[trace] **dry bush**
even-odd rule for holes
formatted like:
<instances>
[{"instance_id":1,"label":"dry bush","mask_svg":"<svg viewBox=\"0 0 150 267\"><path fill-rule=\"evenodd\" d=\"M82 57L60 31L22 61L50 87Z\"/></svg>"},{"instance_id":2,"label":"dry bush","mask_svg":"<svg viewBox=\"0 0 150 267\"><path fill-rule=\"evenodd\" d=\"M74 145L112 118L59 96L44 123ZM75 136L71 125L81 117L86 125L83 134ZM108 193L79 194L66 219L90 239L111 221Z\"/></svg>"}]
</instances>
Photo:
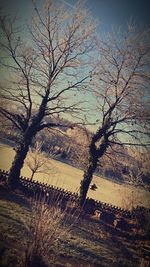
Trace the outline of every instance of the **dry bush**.
<instances>
[{"instance_id":1,"label":"dry bush","mask_svg":"<svg viewBox=\"0 0 150 267\"><path fill-rule=\"evenodd\" d=\"M125 210L132 211L135 207L136 209L137 204L139 200L139 193L136 191L132 190L129 196L125 191L122 198L122 205Z\"/></svg>"},{"instance_id":2,"label":"dry bush","mask_svg":"<svg viewBox=\"0 0 150 267\"><path fill-rule=\"evenodd\" d=\"M38 195L35 201L32 212L31 221L29 229L29 237L30 235L29 242L25 251L25 256L24 267L33 267L37 266L40 267L49 266L49 264L53 264L56 260L63 247L63 241L69 237L71 229L73 225L78 218L80 214L80 209L75 209L74 205L74 201L70 200L68 204L66 204L66 208L62 209L60 203L62 203L63 199L60 195L52 194L49 204L44 197L42 200Z\"/></svg>"}]
</instances>

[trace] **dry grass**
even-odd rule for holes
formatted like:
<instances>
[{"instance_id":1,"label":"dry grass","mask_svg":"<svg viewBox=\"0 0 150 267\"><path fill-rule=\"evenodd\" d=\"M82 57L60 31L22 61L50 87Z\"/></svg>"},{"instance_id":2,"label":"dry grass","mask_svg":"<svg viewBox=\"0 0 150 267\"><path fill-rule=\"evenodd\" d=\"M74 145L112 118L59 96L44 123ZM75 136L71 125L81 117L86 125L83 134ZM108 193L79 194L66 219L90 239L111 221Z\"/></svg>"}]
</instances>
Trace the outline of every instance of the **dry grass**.
<instances>
[{"instance_id":1,"label":"dry grass","mask_svg":"<svg viewBox=\"0 0 150 267\"><path fill-rule=\"evenodd\" d=\"M72 200L65 209L60 209L60 199L56 196L51 197L50 203L46 203L45 199L34 198L35 203L31 202L22 195L5 192L3 195L0 191L0 198L1 240L0 244L1 246L1 267L25 267L23 266L45 267L108 267L112 266L117 267L137 267L139 260L136 245L133 241L121 235L113 235L110 228L101 222L94 222L82 216L78 220L78 215L80 211L77 211L74 206L74 202Z\"/></svg>"},{"instance_id":2,"label":"dry grass","mask_svg":"<svg viewBox=\"0 0 150 267\"><path fill-rule=\"evenodd\" d=\"M104 179L101 177L94 176L93 182L97 185L98 189L95 191L89 190L88 195L90 197L97 200L112 204L116 206L126 207L126 203L124 203L124 195L127 199L131 197L133 190L135 193L135 195L138 195L138 198L134 198L134 206L138 205L142 205L148 207L150 202L150 193L142 189L131 186L117 184L111 181ZM53 185L58 186L67 190L75 192L79 189L81 179L82 179L83 175L82 171L71 166L55 160L50 159L50 170L52 171L49 176L39 173L35 174L35 180L38 180L40 182L44 182ZM12 161L14 156L14 150L8 146L0 145L0 155L2 155L0 164L0 168L4 169L9 170ZM29 169L25 166L22 171L22 175L30 177L31 173ZM54 173L53 169L57 169L57 172Z\"/></svg>"},{"instance_id":3,"label":"dry grass","mask_svg":"<svg viewBox=\"0 0 150 267\"><path fill-rule=\"evenodd\" d=\"M58 256L60 253L64 245L61 241L65 241L69 236L72 227L77 220L80 214L80 209L74 207L74 201L70 199L69 203L66 203L66 206L63 210L61 206L63 200L62 196L57 194L53 193L48 201L44 198L41 199L40 195L36 196L32 201L32 208L31 219L29 227L29 234L30 238L27 244L27 248L25 250L25 256L24 267L32 267L37 265L37 262L39 267L42 266L49 266L49 263L54 264L57 260Z\"/></svg>"},{"instance_id":4,"label":"dry grass","mask_svg":"<svg viewBox=\"0 0 150 267\"><path fill-rule=\"evenodd\" d=\"M1 192L0 197L1 238L0 249L3 255L2 258L2 266L9 267L13 266L15 261L15 266L20 267L37 267L52 266L55 264L64 244L61 240L65 241L70 233L72 227L78 218L80 212L81 211L73 208L72 201L66 205L66 208L61 208L62 197L59 195L52 194L49 203L39 195L36 195L34 199L28 200L30 199L25 200L24 196L19 193L5 192Z\"/></svg>"}]
</instances>

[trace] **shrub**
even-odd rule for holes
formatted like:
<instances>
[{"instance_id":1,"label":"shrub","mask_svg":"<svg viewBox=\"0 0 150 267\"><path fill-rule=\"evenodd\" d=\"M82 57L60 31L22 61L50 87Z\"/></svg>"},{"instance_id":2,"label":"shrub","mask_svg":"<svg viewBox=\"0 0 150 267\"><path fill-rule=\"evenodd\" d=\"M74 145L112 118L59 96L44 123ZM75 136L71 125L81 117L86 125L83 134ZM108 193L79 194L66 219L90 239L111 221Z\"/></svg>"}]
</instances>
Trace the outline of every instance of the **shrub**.
<instances>
[{"instance_id":1,"label":"shrub","mask_svg":"<svg viewBox=\"0 0 150 267\"><path fill-rule=\"evenodd\" d=\"M68 206L67 204L65 209L61 209L61 202L63 202L63 199L57 196L58 197L51 196L51 201L47 202L44 198L41 201L40 197L36 197L36 199L33 205L30 227L29 228L29 241L25 250L25 256L24 267L44 267L49 266L50 263L54 263L56 260L58 255L62 249L63 244L64 245L63 241L67 238L70 233L71 228L75 221L75 219L78 219L80 212L80 210L74 208L74 205L69 205L72 208L68 210ZM68 201L73 202L74 201Z\"/></svg>"}]
</instances>

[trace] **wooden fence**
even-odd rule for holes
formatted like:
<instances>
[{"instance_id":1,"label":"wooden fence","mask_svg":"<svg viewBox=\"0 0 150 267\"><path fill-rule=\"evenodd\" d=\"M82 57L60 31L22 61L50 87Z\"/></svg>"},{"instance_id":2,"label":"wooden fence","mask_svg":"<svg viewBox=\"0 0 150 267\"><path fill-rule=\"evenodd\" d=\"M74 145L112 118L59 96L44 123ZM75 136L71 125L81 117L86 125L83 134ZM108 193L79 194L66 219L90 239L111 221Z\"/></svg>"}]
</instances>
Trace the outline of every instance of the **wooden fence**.
<instances>
[{"instance_id":1,"label":"wooden fence","mask_svg":"<svg viewBox=\"0 0 150 267\"><path fill-rule=\"evenodd\" d=\"M31 196L37 194L41 194L39 195L44 196L48 199L50 199L51 195L55 195L55 197L62 199L65 203L69 200L74 201L78 201L79 197L79 195L70 191L64 190L66 189L61 188L51 185L46 184L36 181L31 181L30 178L25 177L21 176L20 179L20 185L22 186L22 190L27 194ZM115 214L119 213L125 218L133 218L136 213L140 211L138 210L145 209L143 210L150 210L143 207L139 207L135 208L132 212L128 210L122 209L124 208L119 207L100 201L95 200L91 198L87 198L86 201L84 208L86 212L91 214L95 210L106 211ZM0 180L5 180L8 178L9 172L4 170L0 170Z\"/></svg>"},{"instance_id":2,"label":"wooden fence","mask_svg":"<svg viewBox=\"0 0 150 267\"><path fill-rule=\"evenodd\" d=\"M20 179L20 185L21 183L23 189L27 194L31 195L37 193L41 193L39 194L44 195L48 198L51 194L54 194L58 196L63 197L66 201L70 199L76 201L78 201L79 195L70 191L51 185L46 184L36 181L31 181L29 178L21 176ZM101 210L99 211L106 210L115 213L121 212L120 213L125 217L129 217L131 216L131 212L120 207L114 206L110 204L99 201L89 198L87 198L85 206L85 210L89 213L96 209ZM0 169L0 180L6 180L8 177L9 172Z\"/></svg>"},{"instance_id":3,"label":"wooden fence","mask_svg":"<svg viewBox=\"0 0 150 267\"><path fill-rule=\"evenodd\" d=\"M83 214L89 215L91 216L96 210L100 211L102 215L103 215L101 219L109 224L114 225L114 222L118 215L120 216L120 224L122 221L122 226L120 225L121 229L127 232L135 229L128 229L133 223L133 228L136 227L137 229L144 229L145 221L145 211L148 211L150 213L149 209L143 207L139 207L135 208L132 212L128 211L116 206L89 198L87 198L85 204L83 208ZM55 203L59 204L62 209L68 208L68 204L78 203L79 195L70 191L51 185L46 184L36 181L31 181L29 178L21 176L20 179L20 185L21 189L26 195L31 196L37 196L45 199L47 204ZM0 181L4 181L8 178L9 172L0 169ZM77 206L75 205L75 211ZM72 211L74 210L71 206ZM136 222L136 226L135 225Z\"/></svg>"}]
</instances>

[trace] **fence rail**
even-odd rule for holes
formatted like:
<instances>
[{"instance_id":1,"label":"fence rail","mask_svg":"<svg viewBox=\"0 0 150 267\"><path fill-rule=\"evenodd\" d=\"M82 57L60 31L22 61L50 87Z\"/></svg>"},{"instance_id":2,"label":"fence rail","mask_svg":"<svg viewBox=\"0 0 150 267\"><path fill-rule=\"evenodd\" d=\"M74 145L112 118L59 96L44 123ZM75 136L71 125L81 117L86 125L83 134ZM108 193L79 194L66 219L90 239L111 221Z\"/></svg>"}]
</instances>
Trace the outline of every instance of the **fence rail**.
<instances>
[{"instance_id":1,"label":"fence rail","mask_svg":"<svg viewBox=\"0 0 150 267\"><path fill-rule=\"evenodd\" d=\"M76 201L79 199L79 195L70 191L64 190L66 189L61 188L51 185L46 184L36 181L32 181L28 178L26 177L20 176L20 184L23 186L24 190L25 191L30 194L40 193L48 197L52 193L56 193L54 194L60 195L66 200L67 200L71 199ZM131 216L131 212L120 207L115 206L110 204L99 201L89 198L87 198L85 207L87 211L91 212L95 209L104 210L111 211L109 212L115 213L119 212L125 217L129 217ZM1 170L0 168L0 180L5 180L8 178L9 172L4 170Z\"/></svg>"}]
</instances>

